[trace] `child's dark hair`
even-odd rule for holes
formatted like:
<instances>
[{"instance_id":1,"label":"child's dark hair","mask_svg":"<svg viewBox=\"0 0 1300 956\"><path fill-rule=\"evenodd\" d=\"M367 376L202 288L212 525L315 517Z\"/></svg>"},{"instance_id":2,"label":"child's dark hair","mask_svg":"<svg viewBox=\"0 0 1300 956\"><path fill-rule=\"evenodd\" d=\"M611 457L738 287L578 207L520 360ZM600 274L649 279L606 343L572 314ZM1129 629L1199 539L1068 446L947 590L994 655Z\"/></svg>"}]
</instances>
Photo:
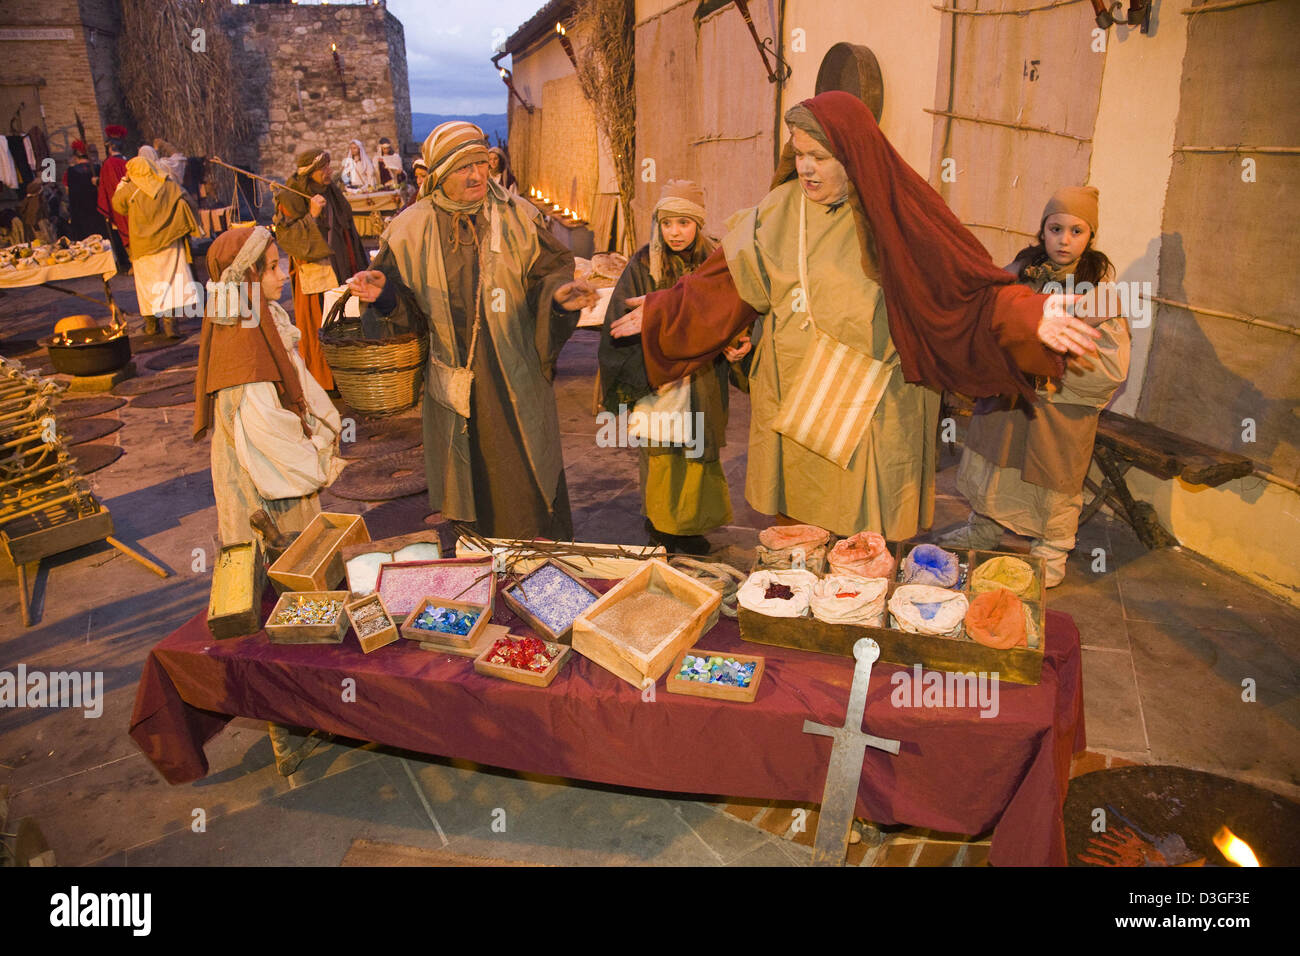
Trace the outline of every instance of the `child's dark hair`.
<instances>
[{"instance_id":1,"label":"child's dark hair","mask_svg":"<svg viewBox=\"0 0 1300 956\"><path fill-rule=\"evenodd\" d=\"M1074 274L1076 283L1085 282L1095 284L1114 276L1115 270L1111 260L1102 252L1094 247L1095 232L1089 238L1087 246L1078 261ZM1024 280L1026 269L1049 261L1043 232L1044 224L1040 223L1036 244L1025 247L1017 253L1013 262L1018 279Z\"/></svg>"}]
</instances>

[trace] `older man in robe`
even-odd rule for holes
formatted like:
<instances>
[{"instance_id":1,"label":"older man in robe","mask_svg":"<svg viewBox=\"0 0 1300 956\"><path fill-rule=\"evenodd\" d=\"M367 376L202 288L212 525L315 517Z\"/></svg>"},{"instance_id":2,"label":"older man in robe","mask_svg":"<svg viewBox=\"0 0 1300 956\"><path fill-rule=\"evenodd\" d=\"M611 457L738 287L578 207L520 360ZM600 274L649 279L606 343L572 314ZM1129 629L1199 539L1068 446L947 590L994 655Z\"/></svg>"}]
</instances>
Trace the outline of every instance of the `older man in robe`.
<instances>
[{"instance_id":1,"label":"older man in robe","mask_svg":"<svg viewBox=\"0 0 1300 956\"><path fill-rule=\"evenodd\" d=\"M830 92L805 101L785 115L792 132L771 190L757 207L738 216L717 253L672 289L650 294L610 330L617 337L639 334L651 384L657 388L711 362L758 315L751 375L751 424L746 496L755 510L807 522L846 535L868 529L900 541L933 523L935 444L940 388L971 395L1034 394L1023 374L1060 374L1061 352L1090 353L1095 333L1084 323L1063 314L1064 298L1051 301L1013 283L924 180L892 149L865 105L848 93ZM851 381L803 368L809 354L832 354L864 375ZM816 435L822 421L836 424L835 435ZM872 386L849 398L870 375Z\"/></svg>"},{"instance_id":2,"label":"older man in robe","mask_svg":"<svg viewBox=\"0 0 1300 956\"><path fill-rule=\"evenodd\" d=\"M294 320L302 335L298 348L308 369L319 384L327 390L334 388L333 376L325 359L318 335L322 322L322 298L325 291L338 285L343 278L366 268L369 261L355 227L350 204L333 177L330 154L322 149L308 149L298 154L296 172L287 181L288 189L277 190L276 240L293 261Z\"/></svg>"},{"instance_id":3,"label":"older man in robe","mask_svg":"<svg viewBox=\"0 0 1300 956\"><path fill-rule=\"evenodd\" d=\"M559 351L577 326L579 310L597 300L593 289L574 279L573 255L539 225L537 210L489 179L488 146L479 127L457 120L437 127L423 144L422 154L429 171L416 202L395 218L383 235L386 249L375 261L376 268L353 276L348 283L355 295L387 314L396 306L395 284L409 288L429 320L430 354L423 405L424 447L430 506L450 518L474 522L479 532L491 536L570 539L573 533L552 383Z\"/></svg>"}]
</instances>

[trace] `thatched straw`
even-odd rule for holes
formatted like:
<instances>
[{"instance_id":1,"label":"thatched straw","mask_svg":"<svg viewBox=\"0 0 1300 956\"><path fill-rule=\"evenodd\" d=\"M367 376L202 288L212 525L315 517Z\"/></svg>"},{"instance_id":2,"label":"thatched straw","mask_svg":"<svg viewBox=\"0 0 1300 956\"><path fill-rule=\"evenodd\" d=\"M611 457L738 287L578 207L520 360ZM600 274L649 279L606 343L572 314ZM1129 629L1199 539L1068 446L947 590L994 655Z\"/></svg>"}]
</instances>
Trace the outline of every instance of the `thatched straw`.
<instances>
[{"instance_id":1,"label":"thatched straw","mask_svg":"<svg viewBox=\"0 0 1300 956\"><path fill-rule=\"evenodd\" d=\"M188 0L135 0L122 4L122 29L119 44L124 95L146 141L163 137L189 156L227 155L251 137L251 128L237 101L238 86L243 80L233 66L229 26L220 23L220 4ZM212 177L219 184L230 183L231 174L224 172Z\"/></svg>"},{"instance_id":2,"label":"thatched straw","mask_svg":"<svg viewBox=\"0 0 1300 956\"><path fill-rule=\"evenodd\" d=\"M582 49L576 51L577 73L584 96L592 106L599 126L609 145L613 155L626 233L628 254L637 248L631 202L635 194L635 170L634 153L635 125L633 4L624 0L576 0L574 19L575 32L591 39Z\"/></svg>"}]
</instances>

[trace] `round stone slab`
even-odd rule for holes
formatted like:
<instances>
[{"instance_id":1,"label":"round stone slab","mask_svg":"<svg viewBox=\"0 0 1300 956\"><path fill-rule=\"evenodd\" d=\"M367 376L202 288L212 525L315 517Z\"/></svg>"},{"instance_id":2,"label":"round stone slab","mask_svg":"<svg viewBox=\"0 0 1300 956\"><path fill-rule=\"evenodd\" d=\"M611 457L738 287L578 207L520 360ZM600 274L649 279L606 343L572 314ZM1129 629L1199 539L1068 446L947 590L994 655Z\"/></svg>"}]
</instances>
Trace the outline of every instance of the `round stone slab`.
<instances>
[{"instance_id":1,"label":"round stone slab","mask_svg":"<svg viewBox=\"0 0 1300 956\"><path fill-rule=\"evenodd\" d=\"M133 399L132 406L136 408L155 408L177 406L192 403L195 397L193 383L149 392Z\"/></svg>"},{"instance_id":2,"label":"round stone slab","mask_svg":"<svg viewBox=\"0 0 1300 956\"><path fill-rule=\"evenodd\" d=\"M110 465L123 455L124 451L120 446L90 443L78 446L70 455L78 470L82 475L86 475Z\"/></svg>"},{"instance_id":3,"label":"round stone slab","mask_svg":"<svg viewBox=\"0 0 1300 956\"><path fill-rule=\"evenodd\" d=\"M101 415L121 407L127 404L126 399L109 395L96 395L91 397L81 398L62 398L55 407L55 413L60 421L67 421Z\"/></svg>"},{"instance_id":4,"label":"round stone slab","mask_svg":"<svg viewBox=\"0 0 1300 956\"><path fill-rule=\"evenodd\" d=\"M76 445L95 440L111 434L121 428L123 423L119 420L107 418L97 418L91 417L63 421L59 423L58 432L66 445Z\"/></svg>"},{"instance_id":5,"label":"round stone slab","mask_svg":"<svg viewBox=\"0 0 1300 956\"><path fill-rule=\"evenodd\" d=\"M119 396L136 396L151 392L175 388L185 385L193 386L196 376L194 370L177 372L133 378L118 384L112 390L112 394Z\"/></svg>"},{"instance_id":6,"label":"round stone slab","mask_svg":"<svg viewBox=\"0 0 1300 956\"><path fill-rule=\"evenodd\" d=\"M349 459L372 458L407 451L422 445L422 425L420 419L361 421L356 424L355 439L350 442L340 441L340 456Z\"/></svg>"},{"instance_id":7,"label":"round stone slab","mask_svg":"<svg viewBox=\"0 0 1300 956\"><path fill-rule=\"evenodd\" d=\"M427 487L423 455L419 449L350 463L329 489L334 495L356 501L383 501L409 496L425 491Z\"/></svg>"},{"instance_id":8,"label":"round stone slab","mask_svg":"<svg viewBox=\"0 0 1300 956\"><path fill-rule=\"evenodd\" d=\"M169 369L190 367L197 364L200 348L196 345L181 345L152 355L142 361L145 368L157 372Z\"/></svg>"}]
</instances>

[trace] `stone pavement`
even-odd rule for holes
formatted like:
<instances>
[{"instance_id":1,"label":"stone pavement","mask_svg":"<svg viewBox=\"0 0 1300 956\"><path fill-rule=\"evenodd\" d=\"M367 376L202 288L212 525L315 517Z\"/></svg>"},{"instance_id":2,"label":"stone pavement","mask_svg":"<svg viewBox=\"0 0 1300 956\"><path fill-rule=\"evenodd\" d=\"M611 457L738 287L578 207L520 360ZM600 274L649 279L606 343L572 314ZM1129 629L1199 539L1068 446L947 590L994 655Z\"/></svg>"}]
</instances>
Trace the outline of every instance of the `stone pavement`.
<instances>
[{"instance_id":1,"label":"stone pavement","mask_svg":"<svg viewBox=\"0 0 1300 956\"><path fill-rule=\"evenodd\" d=\"M12 567L0 569L0 668L102 670L107 698L100 720L63 710L0 710L0 785L12 789L11 820L33 815L63 864L339 864L354 845L383 844L497 859L563 864L798 865L808 862L817 808L629 790L533 776L350 742L323 746L289 779L276 773L264 723L238 719L208 745L211 775L192 785L169 787L125 735L140 669L149 648L206 604L209 577L191 570L195 548L213 554L218 544L206 445L189 440L192 405L145 410L128 405L110 414L125 425L108 439L126 450L117 462L90 476L91 487L112 510L118 536L176 572L165 581L107 546L89 546L45 561L35 583L36 626L22 628ZM1191 552L1145 552L1126 526L1101 515L1084 529L1065 584L1051 593L1050 606L1071 613L1081 629L1089 752L1076 759L1076 773L1132 762L1170 764L1236 777L1297 800L1300 788L1300 613ZM591 410L596 334L580 331L562 356L556 388L577 537L602 542L643 541L635 451L596 448ZM988 839L895 828L852 846L849 862L867 865L979 865L987 858ZM13 355L81 305L46 289L0 294L0 354ZM751 548L765 522L742 499L749 403L735 391L724 463L733 494L734 522L710 537L715 544ZM428 514L421 495L368 509L367 520L375 537L417 528ZM953 454L947 453L940 478L937 529L957 523L966 511L953 490ZM130 277L112 283L120 305L135 308ZM71 285L93 297L100 283L85 280ZM206 833L191 830L197 809L205 811ZM1243 701L1243 680L1254 683L1255 701ZM324 506L358 509L325 493ZM198 319L183 323L195 343ZM505 833L492 827L504 810Z\"/></svg>"}]
</instances>

